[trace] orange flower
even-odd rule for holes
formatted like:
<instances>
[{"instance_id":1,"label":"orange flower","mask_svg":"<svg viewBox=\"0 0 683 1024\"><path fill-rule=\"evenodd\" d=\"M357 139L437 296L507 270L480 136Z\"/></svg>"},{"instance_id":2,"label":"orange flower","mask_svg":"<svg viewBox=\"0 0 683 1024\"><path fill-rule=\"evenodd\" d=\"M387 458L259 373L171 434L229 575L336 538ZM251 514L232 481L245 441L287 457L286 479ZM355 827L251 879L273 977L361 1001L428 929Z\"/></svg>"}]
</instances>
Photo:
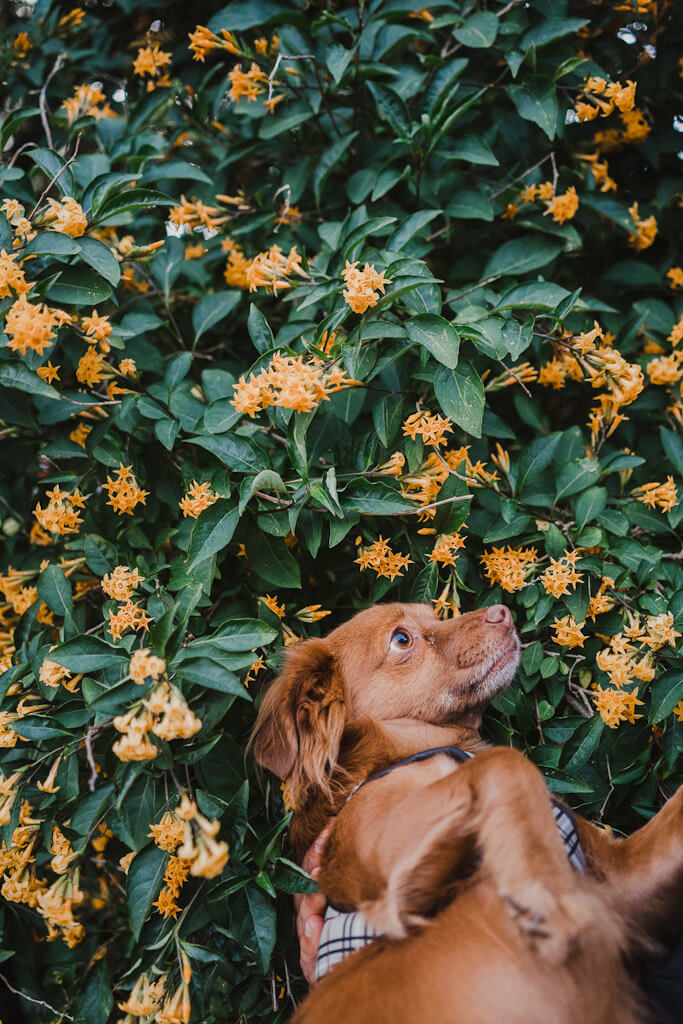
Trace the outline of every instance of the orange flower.
<instances>
[{"instance_id":1,"label":"orange flower","mask_svg":"<svg viewBox=\"0 0 683 1024\"><path fill-rule=\"evenodd\" d=\"M353 561L359 565L361 570L372 569L378 576L393 580L397 576L402 576L403 572L412 561L409 557L392 551L388 543L380 536L377 541L359 550L359 557Z\"/></svg>"},{"instance_id":2,"label":"orange flower","mask_svg":"<svg viewBox=\"0 0 683 1024\"><path fill-rule=\"evenodd\" d=\"M384 277L384 271L378 273L373 265L366 263L362 271L358 269L358 262L350 263L347 260L342 275L347 286L343 293L343 297L352 310L357 313L362 314L369 308L375 306L379 298L379 293L384 294L386 284L392 283Z\"/></svg>"},{"instance_id":3,"label":"orange flower","mask_svg":"<svg viewBox=\"0 0 683 1024\"><path fill-rule=\"evenodd\" d=\"M149 492L140 489L130 466L119 465L116 478L107 477L107 483L104 485L109 494L108 504L119 514L131 514L138 503L145 504Z\"/></svg>"},{"instance_id":4,"label":"orange flower","mask_svg":"<svg viewBox=\"0 0 683 1024\"><path fill-rule=\"evenodd\" d=\"M212 492L210 484L206 482L199 484L194 479L192 485L180 502L180 508L183 513L184 517L198 518L202 511L209 507L218 500L220 496Z\"/></svg>"}]
</instances>

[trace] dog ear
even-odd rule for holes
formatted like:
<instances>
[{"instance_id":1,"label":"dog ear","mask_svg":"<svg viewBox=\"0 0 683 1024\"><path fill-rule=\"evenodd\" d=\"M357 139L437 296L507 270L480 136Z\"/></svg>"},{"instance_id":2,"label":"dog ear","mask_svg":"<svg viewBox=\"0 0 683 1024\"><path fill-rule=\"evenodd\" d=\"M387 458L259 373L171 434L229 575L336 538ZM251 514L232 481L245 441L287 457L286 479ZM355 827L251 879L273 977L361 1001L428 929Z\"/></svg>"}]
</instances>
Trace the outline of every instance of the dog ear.
<instances>
[{"instance_id":1,"label":"dog ear","mask_svg":"<svg viewBox=\"0 0 683 1024\"><path fill-rule=\"evenodd\" d=\"M326 640L313 638L290 648L281 674L268 690L261 705L251 740L256 761L282 779L287 778L290 797L295 805L300 804L307 791L314 786L329 794L329 781L338 759L340 743L347 717L343 686L332 648Z\"/></svg>"}]
</instances>

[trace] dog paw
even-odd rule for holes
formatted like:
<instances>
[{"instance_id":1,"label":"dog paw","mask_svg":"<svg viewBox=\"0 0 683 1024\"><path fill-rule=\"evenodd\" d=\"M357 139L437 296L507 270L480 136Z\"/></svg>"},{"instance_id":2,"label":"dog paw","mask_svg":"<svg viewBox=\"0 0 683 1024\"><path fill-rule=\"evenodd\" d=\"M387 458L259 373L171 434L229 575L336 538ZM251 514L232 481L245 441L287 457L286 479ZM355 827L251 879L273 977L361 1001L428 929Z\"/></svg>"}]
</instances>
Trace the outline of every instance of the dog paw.
<instances>
[{"instance_id":1,"label":"dog paw","mask_svg":"<svg viewBox=\"0 0 683 1024\"><path fill-rule=\"evenodd\" d=\"M537 881L513 892L502 894L508 909L517 926L534 949L552 964L562 964L576 951L581 935L593 919L592 907L581 893L566 892L558 895L552 893Z\"/></svg>"}]
</instances>

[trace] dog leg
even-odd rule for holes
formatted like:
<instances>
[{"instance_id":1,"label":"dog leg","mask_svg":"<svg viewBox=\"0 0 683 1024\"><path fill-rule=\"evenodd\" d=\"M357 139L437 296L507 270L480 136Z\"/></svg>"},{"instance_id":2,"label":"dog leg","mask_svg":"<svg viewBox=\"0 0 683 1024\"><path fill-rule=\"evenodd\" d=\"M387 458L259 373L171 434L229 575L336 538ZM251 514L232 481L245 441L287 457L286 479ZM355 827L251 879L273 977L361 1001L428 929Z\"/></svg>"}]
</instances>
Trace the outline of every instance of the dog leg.
<instances>
[{"instance_id":1,"label":"dog leg","mask_svg":"<svg viewBox=\"0 0 683 1024\"><path fill-rule=\"evenodd\" d=\"M579 817L576 818L578 832L590 870L609 885L613 891L611 898L637 927L635 931L656 942L667 942L681 931L683 917L681 897L683 890L683 787L681 787L648 823L627 838L618 838Z\"/></svg>"}]
</instances>

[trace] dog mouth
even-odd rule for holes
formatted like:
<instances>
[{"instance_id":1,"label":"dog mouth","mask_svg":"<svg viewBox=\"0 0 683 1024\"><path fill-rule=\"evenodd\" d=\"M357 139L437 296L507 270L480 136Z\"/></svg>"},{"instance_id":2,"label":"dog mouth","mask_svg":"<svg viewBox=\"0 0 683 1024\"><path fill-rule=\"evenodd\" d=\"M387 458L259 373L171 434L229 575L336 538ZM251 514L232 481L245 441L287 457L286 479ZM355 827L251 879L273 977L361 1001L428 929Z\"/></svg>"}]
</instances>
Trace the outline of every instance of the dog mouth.
<instances>
[{"instance_id":1,"label":"dog mouth","mask_svg":"<svg viewBox=\"0 0 683 1024\"><path fill-rule=\"evenodd\" d=\"M489 690L491 684L501 684L495 686L496 690L502 689L511 681L519 662L520 644L516 634L498 656L486 668L483 673L470 683L468 689L471 693L481 689Z\"/></svg>"}]
</instances>

